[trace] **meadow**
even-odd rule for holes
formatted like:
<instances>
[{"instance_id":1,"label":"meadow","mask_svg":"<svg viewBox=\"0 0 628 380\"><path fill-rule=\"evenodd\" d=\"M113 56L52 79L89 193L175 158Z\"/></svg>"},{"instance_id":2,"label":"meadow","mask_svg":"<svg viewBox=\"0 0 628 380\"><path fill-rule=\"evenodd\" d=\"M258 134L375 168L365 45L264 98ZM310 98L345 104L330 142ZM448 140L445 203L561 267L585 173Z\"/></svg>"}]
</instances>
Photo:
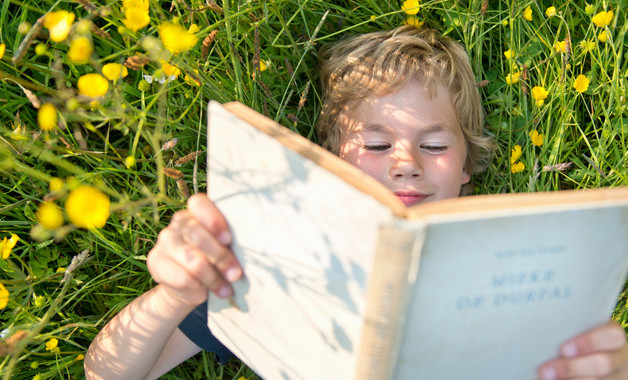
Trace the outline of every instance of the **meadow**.
<instances>
[{"instance_id":1,"label":"meadow","mask_svg":"<svg viewBox=\"0 0 628 380\"><path fill-rule=\"evenodd\" d=\"M102 326L133 299L154 285L146 268L146 257L160 231L191 194L206 191L205 154L206 101L240 101L315 141L313 129L321 99L316 54L319 47L346 36L409 24L436 28L465 45L484 101L487 133L495 137L496 147L488 172L473 178L476 193L532 192L628 185L628 117L626 98L628 67L626 0L553 1L545 0L348 1L300 0L216 1L208 0L39 1L1 0L0 9L0 321L0 373L3 379L82 379L83 358L89 344ZM215 365L212 354L201 353L163 377L167 379L254 379L256 374L235 360L223 367ZM622 292L612 317L628 328L628 300Z\"/></svg>"}]
</instances>

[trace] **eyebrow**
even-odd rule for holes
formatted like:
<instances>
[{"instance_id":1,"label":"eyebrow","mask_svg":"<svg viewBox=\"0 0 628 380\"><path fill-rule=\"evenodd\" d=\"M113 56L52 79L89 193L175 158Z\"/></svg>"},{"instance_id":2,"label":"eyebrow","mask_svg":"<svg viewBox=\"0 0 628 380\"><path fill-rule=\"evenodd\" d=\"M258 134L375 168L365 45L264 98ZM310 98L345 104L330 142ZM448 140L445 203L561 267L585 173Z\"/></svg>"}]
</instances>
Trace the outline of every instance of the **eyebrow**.
<instances>
[{"instance_id":1,"label":"eyebrow","mask_svg":"<svg viewBox=\"0 0 628 380\"><path fill-rule=\"evenodd\" d=\"M387 126L379 123L369 123L363 126L362 130L366 132L390 132L393 128ZM450 128L443 124L439 123L429 125L422 129L422 133L448 132L452 132L451 128Z\"/></svg>"}]
</instances>

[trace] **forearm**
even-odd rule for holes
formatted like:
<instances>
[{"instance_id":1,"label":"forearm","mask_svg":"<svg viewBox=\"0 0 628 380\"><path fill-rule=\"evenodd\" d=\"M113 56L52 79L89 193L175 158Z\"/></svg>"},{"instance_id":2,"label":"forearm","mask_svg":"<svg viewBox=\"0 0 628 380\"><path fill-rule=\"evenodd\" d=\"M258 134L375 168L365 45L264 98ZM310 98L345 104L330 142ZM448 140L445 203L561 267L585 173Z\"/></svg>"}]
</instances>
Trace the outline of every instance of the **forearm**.
<instances>
[{"instance_id":1,"label":"forearm","mask_svg":"<svg viewBox=\"0 0 628 380\"><path fill-rule=\"evenodd\" d=\"M193 305L178 301L169 295L163 286L159 285L132 302L101 330L90 346L85 359L85 371L87 379L144 379L158 359L164 346L179 324L193 309Z\"/></svg>"}]
</instances>

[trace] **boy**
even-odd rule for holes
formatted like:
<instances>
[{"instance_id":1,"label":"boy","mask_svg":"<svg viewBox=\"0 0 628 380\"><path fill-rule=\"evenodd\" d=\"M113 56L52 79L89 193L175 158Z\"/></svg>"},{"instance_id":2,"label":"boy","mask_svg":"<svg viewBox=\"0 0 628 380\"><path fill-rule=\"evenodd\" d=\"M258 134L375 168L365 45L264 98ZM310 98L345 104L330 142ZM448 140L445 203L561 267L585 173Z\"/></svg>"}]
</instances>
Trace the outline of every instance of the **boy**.
<instances>
[{"instance_id":1,"label":"boy","mask_svg":"<svg viewBox=\"0 0 628 380\"><path fill-rule=\"evenodd\" d=\"M466 53L460 45L429 30L419 30L413 27L404 27L388 32L377 32L349 39L321 52L323 59L322 75L325 97L317 128L320 140L325 147L380 181L408 205L460 196L471 175L485 168L491 141L482 134L483 122L480 99ZM105 327L90 346L85 362L87 378L155 378L204 348L217 352L220 361L230 354L206 330L204 306L209 290L220 297L228 297L233 293L229 283L237 280L244 274L228 247L231 239L227 222L205 195L195 195L188 201L188 209L177 212L168 227L163 230L148 257L148 268L158 285L131 303ZM608 324L576 337L563 345L559 357L544 364L538 370L541 379L580 378L620 379L628 377L628 351L623 330L615 324Z\"/></svg>"}]
</instances>

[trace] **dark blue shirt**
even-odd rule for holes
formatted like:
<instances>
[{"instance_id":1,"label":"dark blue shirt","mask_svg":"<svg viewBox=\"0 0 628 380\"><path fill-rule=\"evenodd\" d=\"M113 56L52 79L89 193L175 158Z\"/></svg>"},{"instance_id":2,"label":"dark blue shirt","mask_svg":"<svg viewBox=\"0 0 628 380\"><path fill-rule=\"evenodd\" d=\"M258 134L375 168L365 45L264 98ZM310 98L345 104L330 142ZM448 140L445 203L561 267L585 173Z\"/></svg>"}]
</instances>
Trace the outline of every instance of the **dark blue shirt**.
<instances>
[{"instance_id":1,"label":"dark blue shirt","mask_svg":"<svg viewBox=\"0 0 628 380\"><path fill-rule=\"evenodd\" d=\"M230 358L234 356L218 339L214 337L207 325L207 302L204 302L195 308L181 323L178 327L188 338L201 348L209 352L214 352L219 363L222 364L226 363Z\"/></svg>"}]
</instances>

